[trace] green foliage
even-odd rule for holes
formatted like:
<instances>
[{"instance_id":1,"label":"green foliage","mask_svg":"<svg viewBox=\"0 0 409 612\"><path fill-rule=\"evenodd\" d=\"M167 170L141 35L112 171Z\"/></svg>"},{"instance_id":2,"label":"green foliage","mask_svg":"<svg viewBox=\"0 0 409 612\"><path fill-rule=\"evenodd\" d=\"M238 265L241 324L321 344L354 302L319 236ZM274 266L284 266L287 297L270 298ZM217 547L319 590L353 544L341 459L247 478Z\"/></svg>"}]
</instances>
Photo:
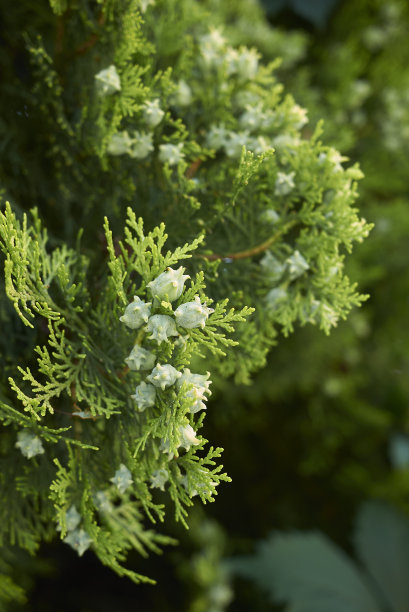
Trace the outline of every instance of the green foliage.
<instances>
[{"instance_id":1,"label":"green foliage","mask_svg":"<svg viewBox=\"0 0 409 612\"><path fill-rule=\"evenodd\" d=\"M189 0L117 0L107 3L41 1L31 19L18 4L5 11L1 45L20 68L16 71L1 57L7 83L1 102L1 128L7 135L0 149L0 181L6 202L0 214L0 242L6 272L0 306L2 320L13 332L10 344L1 340L0 418L2 422L0 496L8 501L1 509L0 543L36 551L40 543L58 536L81 555L90 547L104 565L136 582L151 580L124 565L130 550L144 556L175 540L156 531L157 522L170 522L170 512L187 527L194 497L204 503L213 501L219 484L230 480L219 463L222 449L197 432L204 426L210 382L233 376L236 383L249 384L253 373L265 365L270 348L301 325L312 324L327 333L365 299L345 272L345 260L355 244L363 241L371 229L355 208L360 169L322 141L322 125L310 129L306 112L276 79L277 62L264 62L256 48L243 46L246 10L231 16L231 8L223 6L213 15L214 3ZM284 57L283 67L292 65L302 52L305 38L293 35L298 51ZM257 11L262 40L269 46L268 28ZM187 270L173 268L188 259ZM161 283L167 288L164 294L154 292ZM277 36L274 44L280 47L285 38Z\"/></svg>"},{"instance_id":2,"label":"green foliage","mask_svg":"<svg viewBox=\"0 0 409 612\"><path fill-rule=\"evenodd\" d=\"M228 503L218 514L237 550L246 552L273 524L277 530L321 528L345 548L349 547L351 518L363 500L375 497L387 501L408 514L407 416L408 378L407 292L409 263L407 246L408 224L406 115L408 8L405 2L345 2L340 4L326 31L310 38L302 59L292 71L282 71L281 78L298 101L308 108L312 124L322 117L328 141L353 160L358 160L366 176L360 183L360 209L375 226L369 240L359 246L347 266L351 278L357 279L371 298L325 339L308 326L282 342L270 354L267 368L256 376L253 387L232 389L223 384L224 425L213 424L215 431L222 432L234 422L235 442L241 449L236 455L237 471L228 466L233 482L242 474L246 485L246 501L237 493L230 505L240 506L240 515L232 527ZM258 596L238 583L237 602L251 606ZM391 567L398 577L406 563L404 556ZM380 540L384 528L372 529L373 540ZM267 609L266 597L260 595L260 611ZM248 516L254 517L252 526L241 526ZM287 564L297 563L296 551ZM383 600L377 605L389 610ZM271 53L270 60L275 57L273 41ZM274 21L271 37L277 27Z\"/></svg>"},{"instance_id":3,"label":"green foliage","mask_svg":"<svg viewBox=\"0 0 409 612\"><path fill-rule=\"evenodd\" d=\"M267 308L269 321L266 330L265 315L257 309L254 331L258 337L251 352L241 348L233 354L230 366L239 381L249 380L248 373L264 363L267 350L275 340L275 324L288 334L295 322L319 324L326 332L360 300L343 276L343 247L366 236L369 226L360 223L353 208L358 171L344 170L338 161L321 161L329 152L316 138L299 140L306 121L305 112L296 105L290 96L283 97L273 74L273 65L261 67L255 49L233 48L217 29L208 34L206 13L197 4L181 3L165 2L146 9L143 28L132 3L125 12L104 15L105 36L117 39L112 27L123 33L120 45L127 53L92 59L99 46L93 45L85 56L79 52L65 77L69 80L64 91L55 83L55 67L42 42L37 42L34 57L48 57L36 87L43 88L48 83L46 92L41 90L42 111L47 122L57 114L58 127L72 142L60 150L52 147L52 162L59 165L49 176L58 176L58 185L51 187L61 208L87 226L95 214L117 211L132 199L149 227L158 214L166 223L174 248L186 239L176 216L183 215L189 228L187 237L204 234L206 250L196 264L198 269L214 270L214 261L220 262L214 296L237 295L236 306L250 305L254 294L262 301L273 285L258 270L259 257L272 246L271 252L284 262L297 250L308 260L308 274L274 283L284 297L278 307ZM116 67L120 90L102 96L94 81L108 63ZM84 108L81 117L67 125L67 116L76 117L69 89L80 88ZM165 48L162 24L171 22L176 29ZM276 182L288 177L295 187L277 189ZM80 166L67 157L74 146L82 160ZM40 139L54 138L55 125L43 130ZM89 176L103 176L103 193L99 193L101 181L94 185ZM326 245L318 260L317 234ZM328 275L333 275L330 292L322 290ZM235 265L228 270L223 263L232 254ZM265 223L265 212L276 215L273 222ZM239 280L244 277L251 279L247 289ZM72 230L67 223L62 232L72 236ZM276 204L272 207L269 194L275 193ZM239 163L243 145L248 151ZM118 228L118 215L114 214L114 228ZM73 201L84 202L79 211Z\"/></svg>"},{"instance_id":4,"label":"green foliage","mask_svg":"<svg viewBox=\"0 0 409 612\"><path fill-rule=\"evenodd\" d=\"M12 579L6 572L10 572L11 568L8 564L1 560L0 587L0 610L4 610L2 603L16 602L17 603L22 604L26 602L26 600L23 589L15 583Z\"/></svg>"},{"instance_id":5,"label":"green foliage","mask_svg":"<svg viewBox=\"0 0 409 612\"><path fill-rule=\"evenodd\" d=\"M355 258L348 263L350 275L360 281L371 298L361 311L352 315L347 324L340 326L325 342L308 329L302 330L271 355L270 364L276 375L274 388L269 382L268 374L258 377L259 395L265 393L279 413L284 397L286 406L302 404L309 419L302 419L300 410L295 413L293 425L295 435L294 442L301 451L297 469L305 476L330 478L346 494L361 500L367 495L376 495L397 503L407 511L407 485L405 471L392 469L385 451L396 432L407 433L407 378L403 373L407 370L406 297L408 262L406 244L408 225L407 207L406 128L405 104L396 102L403 99L407 88L407 5L402 2L343 2L325 33L311 40L302 65L285 76L286 85L308 109L313 123L322 117L330 141L352 159L359 160L366 177L360 182L361 210L375 225L371 238L359 248ZM303 349L308 346L308 357Z\"/></svg>"},{"instance_id":6,"label":"green foliage","mask_svg":"<svg viewBox=\"0 0 409 612\"><path fill-rule=\"evenodd\" d=\"M185 399L184 388L157 391L157 405L147 414L138 414L130 401L131 391L143 375L123 367L128 339L119 318L127 295L146 293L148 283L171 265L189 256L201 240L169 252L161 253L166 239L163 225L144 236L142 223L130 209L124 244L119 243L120 255L115 255L111 233L107 224L108 270L100 273L98 304L91 299L86 276L88 263L81 254L72 251L55 249L51 254L46 251L46 238L34 213L34 227L28 228L26 219L20 225L7 204L1 227L2 246L6 252L7 290L23 322L32 325L26 316L39 315L48 321L47 344L36 347L38 376L29 368L20 368L21 382L10 379L12 389L31 419L11 406L3 405L2 412L7 423L10 440L15 436L10 426L27 427L41 444L30 451L24 441L20 450L29 460L29 465L24 465L24 478L18 477L21 494L28 497L33 491L28 479L40 479L45 490L55 462L57 469L56 476L50 485L48 512L54 513L63 538L67 536L66 511L75 503L79 506L86 534L102 562L137 581L144 578L120 566L125 551L132 547L144 555L147 548L157 552L159 545L172 541L143 527L143 514L153 522L163 519L163 506L156 503L148 487L152 475L160 469L169 469L170 496L174 502L177 518L183 520L195 489L204 501L212 501L218 482L229 479L215 463L222 449L212 447L204 457L198 456L206 441L195 439L184 447L189 451L180 456L181 430L202 425L203 416L195 423L190 402ZM142 330L138 332L137 343L155 351L159 361L173 364L180 370L190 364L191 356L201 344L222 352L218 344L228 347L234 344L223 331L232 331L235 322L244 320L251 311L248 307L237 313L232 309L226 314L225 301L217 306L204 329L185 330L179 341L155 347ZM16 533L20 544L33 549L37 534L17 516L3 510L7 516L3 540L12 542ZM131 467L133 504L128 495L119 495L108 481L111 470L115 471L114 448L118 463L125 460ZM203 274L199 276L177 302L185 303L198 291L203 298ZM156 312L172 312L172 305L163 301L156 305ZM101 491L106 498L105 508L98 504ZM121 527L125 520L130 524L126 532ZM168 457L162 453L159 443L164 444ZM32 457L45 453L45 457L31 461ZM110 460L104 451L110 449ZM56 444L66 446L64 452ZM58 457L65 457L64 466Z\"/></svg>"}]
</instances>

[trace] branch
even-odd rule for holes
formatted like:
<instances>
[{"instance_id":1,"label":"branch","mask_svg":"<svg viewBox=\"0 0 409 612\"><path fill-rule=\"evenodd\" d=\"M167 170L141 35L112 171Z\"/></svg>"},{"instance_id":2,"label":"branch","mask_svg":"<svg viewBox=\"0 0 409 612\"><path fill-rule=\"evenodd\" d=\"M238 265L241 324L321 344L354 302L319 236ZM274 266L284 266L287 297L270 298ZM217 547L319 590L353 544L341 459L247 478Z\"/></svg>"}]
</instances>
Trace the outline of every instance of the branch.
<instances>
[{"instance_id":1,"label":"branch","mask_svg":"<svg viewBox=\"0 0 409 612\"><path fill-rule=\"evenodd\" d=\"M189 167L186 171L185 176L189 179L193 178L198 169L202 162L202 160L200 159L196 159Z\"/></svg>"},{"instance_id":2,"label":"branch","mask_svg":"<svg viewBox=\"0 0 409 612\"><path fill-rule=\"evenodd\" d=\"M292 220L284 226L272 236L269 239L258 245L249 249L235 253L225 254L199 254L195 256L206 259L210 261L214 261L220 259L224 260L225 259L235 260L242 259L256 255L266 250L284 234L296 224L296 220Z\"/></svg>"},{"instance_id":3,"label":"branch","mask_svg":"<svg viewBox=\"0 0 409 612\"><path fill-rule=\"evenodd\" d=\"M73 55L81 55L87 52L97 41L100 35L94 32L85 42L80 45L74 50ZM102 12L99 17L97 22L98 26L103 26L105 22L105 16Z\"/></svg>"}]
</instances>

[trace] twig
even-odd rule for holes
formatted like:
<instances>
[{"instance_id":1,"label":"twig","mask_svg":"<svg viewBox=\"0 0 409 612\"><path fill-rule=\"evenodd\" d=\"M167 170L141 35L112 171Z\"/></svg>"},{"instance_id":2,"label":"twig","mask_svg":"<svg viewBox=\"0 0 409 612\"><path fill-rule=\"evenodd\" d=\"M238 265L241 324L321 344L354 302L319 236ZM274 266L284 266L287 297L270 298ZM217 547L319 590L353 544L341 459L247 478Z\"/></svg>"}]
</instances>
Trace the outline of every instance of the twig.
<instances>
[{"instance_id":1,"label":"twig","mask_svg":"<svg viewBox=\"0 0 409 612\"><path fill-rule=\"evenodd\" d=\"M74 50L73 55L81 55L87 52L97 41L100 35L94 32L85 42L80 45ZM97 22L98 26L104 25L105 21L105 16L102 12L99 17Z\"/></svg>"},{"instance_id":2,"label":"twig","mask_svg":"<svg viewBox=\"0 0 409 612\"><path fill-rule=\"evenodd\" d=\"M200 159L196 159L187 169L185 174L188 179L189 179L193 178L202 162L202 160Z\"/></svg>"},{"instance_id":3,"label":"twig","mask_svg":"<svg viewBox=\"0 0 409 612\"><path fill-rule=\"evenodd\" d=\"M269 239L258 245L249 249L235 253L225 254L198 254L197 257L201 257L210 261L214 261L219 259L226 260L238 260L257 255L267 249L292 227L295 225L296 221L294 220L288 223L272 236Z\"/></svg>"}]
</instances>

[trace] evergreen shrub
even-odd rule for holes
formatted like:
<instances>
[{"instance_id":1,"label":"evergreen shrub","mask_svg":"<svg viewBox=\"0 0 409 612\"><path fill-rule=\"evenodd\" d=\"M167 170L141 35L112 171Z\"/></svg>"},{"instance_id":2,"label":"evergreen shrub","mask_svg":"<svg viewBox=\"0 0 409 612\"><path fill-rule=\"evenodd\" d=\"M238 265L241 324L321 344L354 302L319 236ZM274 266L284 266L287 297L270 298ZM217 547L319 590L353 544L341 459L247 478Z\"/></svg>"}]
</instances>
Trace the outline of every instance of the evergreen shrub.
<instances>
[{"instance_id":1,"label":"evergreen shrub","mask_svg":"<svg viewBox=\"0 0 409 612\"><path fill-rule=\"evenodd\" d=\"M162 526L170 513L187 526L194 497L211 503L221 482L229 480L219 461L222 449L201 435L211 392L228 384L250 384L252 374L264 367L270 349L299 325L313 324L327 333L364 299L345 273L345 257L371 229L355 208L360 169L322 140L322 124L310 127L307 110L296 103L276 78L277 63L264 61L259 50L230 37L227 16L212 14L212 4L188 0L112 0L105 2L42 0L34 5L19 2L2 10L1 65L5 84L0 103L2 116L0 247L3 254L4 278L0 312L7 335L2 335L0 478L1 513L0 542L6 560L16 546L35 554L41 542L60 538L81 555L90 548L105 565L136 582L152 579L126 566L127 551L136 550L143 556L173 542ZM0 583L4 599L23 598L20 588L11 584L6 566ZM225 19L226 32L218 25Z\"/></svg>"}]
</instances>

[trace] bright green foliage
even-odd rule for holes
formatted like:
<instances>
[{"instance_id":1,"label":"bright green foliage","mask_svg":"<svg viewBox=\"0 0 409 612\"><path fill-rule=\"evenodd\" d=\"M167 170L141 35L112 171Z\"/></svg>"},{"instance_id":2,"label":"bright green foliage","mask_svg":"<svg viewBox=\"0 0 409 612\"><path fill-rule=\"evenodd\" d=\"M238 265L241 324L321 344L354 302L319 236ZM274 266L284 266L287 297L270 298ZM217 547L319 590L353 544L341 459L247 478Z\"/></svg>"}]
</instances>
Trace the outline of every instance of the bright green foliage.
<instances>
[{"instance_id":1,"label":"bright green foliage","mask_svg":"<svg viewBox=\"0 0 409 612\"><path fill-rule=\"evenodd\" d=\"M30 461L15 461L24 466L24 477L18 477L20 494L27 497L32 489L30 483L40 479L43 491L47 491L47 473L51 494L47 511L61 529L61 538L66 536L66 511L74 504L79 507L89 543L103 562L138 581L139 576L120 567L124 551L132 547L144 554L146 548L156 550L158 545L170 541L143 527L143 513L152 521L163 520L163 505L156 503L150 488L156 470L167 469L170 496L175 503L176 517L183 521L194 491L204 501L212 501L219 481L228 479L214 463L223 449L212 447L201 457L206 439L194 439L191 445L185 443L186 454L179 451L185 429L202 426L203 416L195 419L190 410L191 401L185 385L156 390L156 405L141 415L131 399L132 391L147 373L130 371L123 362L133 342L155 354L155 362L172 364L180 372L191 363L191 358L200 346L224 354L219 346L228 347L236 344L223 333L233 330L234 322L243 322L252 309L225 312L226 301L217 304L204 329L180 330L176 337L158 345L146 335L145 326L132 334L119 320L127 295L146 295L147 285L170 265L188 257L201 240L169 252L162 253L166 237L163 225L145 236L142 223L130 209L124 244L119 243L120 256L115 255L111 233L106 223L106 236L109 254L108 269L98 277L99 295L92 297L86 276L87 262L77 251L55 249L51 255L46 251L46 236L34 214L34 226L20 225L7 205L1 220L2 247L8 255L6 263L6 286L8 295L24 323L31 326L27 316L38 314L48 322L48 338L46 344L36 347L38 375L32 368L19 368L20 377L9 381L23 412L3 404L2 417L8 425L26 428L43 442L45 449L32 450L19 442L22 452ZM3 542L14 542L34 548L38 534L23 523L4 508ZM129 467L132 485L118 491L109 481L121 463ZM199 273L175 304L184 303L197 293L205 300L203 274ZM152 315L173 313L170 302L153 302ZM7 430L11 444L15 434L10 426ZM105 506L100 504L101 495L107 497ZM128 530L120 530L124 521L128 522ZM53 462L58 468L53 481Z\"/></svg>"},{"instance_id":2,"label":"bright green foliage","mask_svg":"<svg viewBox=\"0 0 409 612\"><path fill-rule=\"evenodd\" d=\"M344 257L371 229L354 208L361 171L321 141L321 126L309 129L306 109L301 108L276 80L274 63L265 64L257 50L239 44L213 25L212 4L189 0L121 1L93 4L41 0L31 20L15 5L5 15L4 45L12 51L17 33L22 47L21 70L16 72L1 58L9 84L0 102L4 112L1 127L8 137L0 152L0 181L7 203L0 215L0 246L4 255L5 292L0 299L2 320L15 331L9 345L2 340L1 418L4 424L1 446L2 473L0 495L9 502L1 509L1 545L19 545L33 552L42 539L51 540L57 533L81 555L90 546L104 564L137 582L146 578L124 567L127 552L134 548L143 555L173 541L155 532L150 524L165 520L165 498L173 502L176 518L186 524L193 497L212 502L219 482L230 480L218 462L222 448L210 446L198 432L203 424L209 392L207 382L178 382L190 370L249 383L251 373L263 366L280 330L286 336L298 326L310 323L328 332L364 299L344 272ZM187 258L190 280L173 295L156 297L155 281ZM146 317L129 328L124 312L133 302L144 303ZM193 305L202 310L196 325L177 315ZM168 321L165 335L150 334L159 321ZM73 527L68 519L78 511L81 520Z\"/></svg>"}]
</instances>

